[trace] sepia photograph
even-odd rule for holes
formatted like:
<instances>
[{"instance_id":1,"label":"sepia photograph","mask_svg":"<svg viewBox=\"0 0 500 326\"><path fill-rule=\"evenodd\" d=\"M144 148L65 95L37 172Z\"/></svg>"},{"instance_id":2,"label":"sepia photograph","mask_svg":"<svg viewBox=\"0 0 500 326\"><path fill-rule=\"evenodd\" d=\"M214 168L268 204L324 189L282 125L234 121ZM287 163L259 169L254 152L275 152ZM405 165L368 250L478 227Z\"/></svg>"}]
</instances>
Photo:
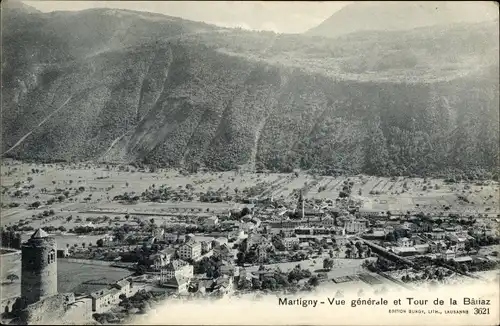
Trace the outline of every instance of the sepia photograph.
<instances>
[{"instance_id":1,"label":"sepia photograph","mask_svg":"<svg viewBox=\"0 0 500 326\"><path fill-rule=\"evenodd\" d=\"M500 122L499 3L493 1L39 1L5 0L1 1L0 226L1 325L367 325L438 325L491 326L500 324Z\"/></svg>"}]
</instances>

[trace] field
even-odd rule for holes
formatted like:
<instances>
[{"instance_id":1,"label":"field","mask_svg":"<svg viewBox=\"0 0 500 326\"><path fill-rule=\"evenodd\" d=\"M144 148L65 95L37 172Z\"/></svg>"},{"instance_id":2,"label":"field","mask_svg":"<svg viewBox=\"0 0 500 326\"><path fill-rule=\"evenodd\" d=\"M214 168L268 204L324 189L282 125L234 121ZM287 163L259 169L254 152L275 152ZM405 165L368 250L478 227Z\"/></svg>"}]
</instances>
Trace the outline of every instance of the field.
<instances>
[{"instance_id":1,"label":"field","mask_svg":"<svg viewBox=\"0 0 500 326\"><path fill-rule=\"evenodd\" d=\"M35 228L47 226L69 230L77 226L89 225L92 219L99 216L108 216L109 220L92 224L98 226L119 225L125 223L134 224L134 219L125 220L126 214L149 220L154 219L157 224L169 223L175 215L210 216L214 214L224 214L240 205L231 202L207 203L198 200L155 203L141 202L131 205L113 201L113 197L127 193L141 193L149 188L165 185L173 189L185 189L188 184L190 193L197 194L222 189L230 196L253 186L261 185L262 197L272 196L293 202L292 192L305 188L305 198L317 200L335 200L347 180L353 183L351 198L361 203L363 209L379 211L433 213L437 215L455 212L495 216L499 215L498 183L490 182L480 184L470 183L445 184L443 180L427 180L416 178L379 178L366 176L338 177L285 174L256 174L231 172L213 173L201 173L185 176L174 170L147 172L140 172L133 168L126 172L113 167L74 165L37 165L13 162L2 165L1 183L3 187L1 219L2 226L20 225ZM94 244L99 237L66 235L62 233L56 236L59 249L68 245ZM63 202L57 201L48 206L44 203L54 197L57 189L71 192ZM55 213L51 216L35 217L50 209ZM38 200L42 205L34 210L28 206ZM19 189L23 190L21 197L13 194ZM25 240L33 231L28 231L22 236ZM74 193L80 187L85 190Z\"/></svg>"},{"instance_id":2,"label":"field","mask_svg":"<svg viewBox=\"0 0 500 326\"><path fill-rule=\"evenodd\" d=\"M8 226L21 222L34 228L45 226L63 227L69 229L79 225L86 225L91 218L108 214L112 220L104 224L134 223L132 219L127 222L123 216L127 214L139 216L148 219L154 218L157 223L168 222L171 216L187 214L202 216L225 213L239 206L233 202L207 203L198 201L197 196L210 190L233 196L259 184L262 192L257 196L280 198L293 203L292 192L305 189L305 198L317 200L336 200L346 181L353 182L351 198L361 203L362 209L397 212L421 212L439 214L458 212L496 216L499 212L499 191L497 182L469 183L464 182L449 184L440 179L404 178L380 178L360 175L349 177L314 176L304 173L296 174L256 174L240 172L199 173L191 175L182 175L178 170L157 170L153 173L130 167L123 168L77 164L65 164L37 165L4 160L2 167L1 185L3 190L1 197L3 208L1 212L1 225ZM115 196L125 194L140 194L144 191L163 185L176 189L188 189L194 199L173 202L125 204L112 200ZM58 196L57 189L59 193L64 191L69 192L69 197L46 206L46 201ZM54 215L41 218L33 218L49 209L54 210ZM38 200L42 205L34 210L28 206ZM73 242L93 241L97 239L72 240ZM57 243L63 247L67 243L62 240ZM68 222L68 216L74 217ZM81 191L74 191L82 186Z\"/></svg>"},{"instance_id":3,"label":"field","mask_svg":"<svg viewBox=\"0 0 500 326\"><path fill-rule=\"evenodd\" d=\"M62 260L58 260L58 292L88 292L97 290L104 287L107 284L113 283L132 274L130 272L124 269L113 267L82 264L69 262Z\"/></svg>"},{"instance_id":4,"label":"field","mask_svg":"<svg viewBox=\"0 0 500 326\"><path fill-rule=\"evenodd\" d=\"M104 266L89 265L69 262L59 259L58 262L58 292L76 292L93 291L104 287L106 283L113 283L131 274L129 271L119 268ZM20 290L21 264L20 255L1 255L2 280L1 287L1 295L2 299L13 297L20 295ZM14 274L20 278L11 282L5 279L8 274ZM83 284L87 282L92 284Z\"/></svg>"}]
</instances>

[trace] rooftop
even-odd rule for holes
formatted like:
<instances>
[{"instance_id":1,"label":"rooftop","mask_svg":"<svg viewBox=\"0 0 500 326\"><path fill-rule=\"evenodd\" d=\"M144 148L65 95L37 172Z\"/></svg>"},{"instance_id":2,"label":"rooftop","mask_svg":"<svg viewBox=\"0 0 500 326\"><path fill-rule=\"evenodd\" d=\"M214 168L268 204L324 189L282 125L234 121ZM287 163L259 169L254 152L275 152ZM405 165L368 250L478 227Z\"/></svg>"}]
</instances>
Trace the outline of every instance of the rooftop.
<instances>
[{"instance_id":1,"label":"rooftop","mask_svg":"<svg viewBox=\"0 0 500 326\"><path fill-rule=\"evenodd\" d=\"M43 229L40 228L36 230L31 237L31 239L37 239L49 237L48 233L43 230Z\"/></svg>"}]
</instances>

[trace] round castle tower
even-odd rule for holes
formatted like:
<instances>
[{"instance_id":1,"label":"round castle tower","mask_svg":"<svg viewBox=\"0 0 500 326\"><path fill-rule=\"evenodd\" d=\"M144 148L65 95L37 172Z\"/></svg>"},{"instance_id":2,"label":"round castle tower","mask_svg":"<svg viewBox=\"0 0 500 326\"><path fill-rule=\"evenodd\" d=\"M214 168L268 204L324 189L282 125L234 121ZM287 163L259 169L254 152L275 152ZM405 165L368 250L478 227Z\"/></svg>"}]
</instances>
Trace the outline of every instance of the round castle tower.
<instances>
[{"instance_id":1,"label":"round castle tower","mask_svg":"<svg viewBox=\"0 0 500 326\"><path fill-rule=\"evenodd\" d=\"M27 242L22 245L22 262L21 285L21 295L25 305L28 305L37 302L43 298L57 294L57 250L55 238L51 237L42 229L38 229Z\"/></svg>"}]
</instances>

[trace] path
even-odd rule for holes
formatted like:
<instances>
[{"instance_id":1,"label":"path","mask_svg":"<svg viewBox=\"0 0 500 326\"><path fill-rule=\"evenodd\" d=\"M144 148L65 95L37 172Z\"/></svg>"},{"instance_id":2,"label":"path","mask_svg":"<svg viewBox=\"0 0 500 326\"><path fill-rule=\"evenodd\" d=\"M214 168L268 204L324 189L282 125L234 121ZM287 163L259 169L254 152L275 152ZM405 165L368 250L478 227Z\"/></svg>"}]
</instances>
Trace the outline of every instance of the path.
<instances>
[{"instance_id":1,"label":"path","mask_svg":"<svg viewBox=\"0 0 500 326\"><path fill-rule=\"evenodd\" d=\"M60 111L70 100L72 97L71 95L62 105L51 113L46 117L34 128L25 135L18 141L9 149L5 152L2 155L2 156L8 153L17 147L28 137L38 128L40 127L49 119L56 113Z\"/></svg>"}]
</instances>

